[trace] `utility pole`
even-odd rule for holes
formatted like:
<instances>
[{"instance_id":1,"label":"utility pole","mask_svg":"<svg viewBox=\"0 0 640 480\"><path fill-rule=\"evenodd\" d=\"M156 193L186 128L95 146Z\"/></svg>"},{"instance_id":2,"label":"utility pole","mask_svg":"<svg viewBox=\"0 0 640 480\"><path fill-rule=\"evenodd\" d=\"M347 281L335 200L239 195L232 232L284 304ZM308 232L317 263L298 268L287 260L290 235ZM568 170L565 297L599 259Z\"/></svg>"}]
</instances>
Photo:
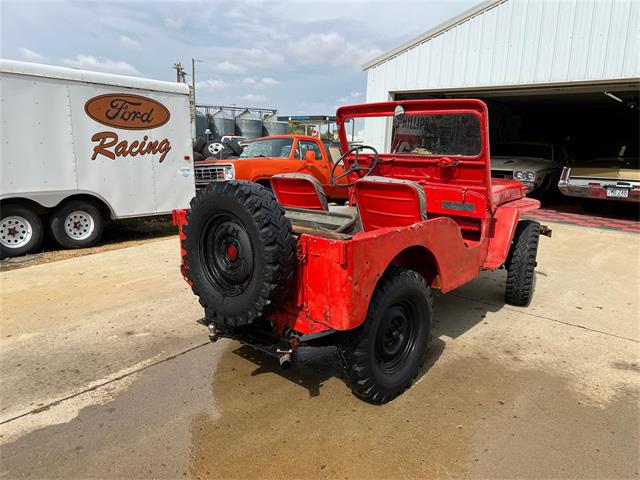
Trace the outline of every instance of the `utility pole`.
<instances>
[{"instance_id":1,"label":"utility pole","mask_svg":"<svg viewBox=\"0 0 640 480\"><path fill-rule=\"evenodd\" d=\"M184 68L180 62L174 64L172 68L176 70L177 78L178 79L176 79L178 83L186 83L186 79L185 75Z\"/></svg>"},{"instance_id":2,"label":"utility pole","mask_svg":"<svg viewBox=\"0 0 640 480\"><path fill-rule=\"evenodd\" d=\"M193 140L195 143L197 133L196 132L196 75L195 71L196 67L196 62L200 63L203 60L192 58L192 73L191 71L192 79L191 93L192 97L192 110L191 114L192 118L192 134Z\"/></svg>"}]
</instances>

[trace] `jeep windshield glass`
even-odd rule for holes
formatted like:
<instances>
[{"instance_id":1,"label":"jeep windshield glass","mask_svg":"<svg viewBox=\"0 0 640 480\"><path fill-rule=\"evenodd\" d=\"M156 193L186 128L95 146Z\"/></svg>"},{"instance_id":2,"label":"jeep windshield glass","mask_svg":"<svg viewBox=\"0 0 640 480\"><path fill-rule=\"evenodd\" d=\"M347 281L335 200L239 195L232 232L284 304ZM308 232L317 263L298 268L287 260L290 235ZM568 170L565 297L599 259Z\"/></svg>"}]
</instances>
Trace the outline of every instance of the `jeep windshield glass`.
<instances>
[{"instance_id":1,"label":"jeep windshield glass","mask_svg":"<svg viewBox=\"0 0 640 480\"><path fill-rule=\"evenodd\" d=\"M293 139L289 138L270 138L272 139L257 140L250 143L243 151L240 156L240 158L253 158L257 157L280 158L289 158L293 144Z\"/></svg>"},{"instance_id":2,"label":"jeep windshield glass","mask_svg":"<svg viewBox=\"0 0 640 480\"><path fill-rule=\"evenodd\" d=\"M518 157L528 157L537 158L552 159L552 149L551 145L539 144L515 143L507 143L503 144L492 144L490 147L491 156Z\"/></svg>"},{"instance_id":3,"label":"jeep windshield glass","mask_svg":"<svg viewBox=\"0 0 640 480\"><path fill-rule=\"evenodd\" d=\"M479 118L472 114L461 113L457 114L414 115L405 115L402 119L393 118L390 154L400 154L434 156L475 156L481 153L481 132Z\"/></svg>"}]
</instances>

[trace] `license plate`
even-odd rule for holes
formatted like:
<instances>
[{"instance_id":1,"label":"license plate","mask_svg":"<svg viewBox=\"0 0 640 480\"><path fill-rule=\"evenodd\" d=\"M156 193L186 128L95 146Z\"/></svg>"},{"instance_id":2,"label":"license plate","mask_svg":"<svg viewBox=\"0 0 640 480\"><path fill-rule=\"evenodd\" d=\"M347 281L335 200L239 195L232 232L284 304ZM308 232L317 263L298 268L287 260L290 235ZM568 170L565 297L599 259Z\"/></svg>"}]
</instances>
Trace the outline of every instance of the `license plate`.
<instances>
[{"instance_id":1,"label":"license plate","mask_svg":"<svg viewBox=\"0 0 640 480\"><path fill-rule=\"evenodd\" d=\"M609 187L607 187L606 194L607 192L607 197L618 198L628 198L629 194L629 189L627 188Z\"/></svg>"}]
</instances>

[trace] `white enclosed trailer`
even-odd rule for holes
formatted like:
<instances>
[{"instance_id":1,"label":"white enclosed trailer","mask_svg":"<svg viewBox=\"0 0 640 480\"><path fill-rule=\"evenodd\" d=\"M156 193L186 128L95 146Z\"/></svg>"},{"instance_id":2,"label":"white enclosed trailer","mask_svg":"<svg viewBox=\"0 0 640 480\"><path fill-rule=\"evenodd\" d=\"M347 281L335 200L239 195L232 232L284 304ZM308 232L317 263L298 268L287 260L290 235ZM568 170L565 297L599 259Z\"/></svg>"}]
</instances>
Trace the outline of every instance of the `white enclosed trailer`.
<instances>
[{"instance_id":1,"label":"white enclosed trailer","mask_svg":"<svg viewBox=\"0 0 640 480\"><path fill-rule=\"evenodd\" d=\"M0 117L2 124L0 131L0 249L3 257L19 255L37 248L47 229L61 246L69 248L89 246L99 240L104 220L164 214L174 209L187 207L195 192L194 183L188 85L15 61L0 60Z\"/></svg>"}]
</instances>

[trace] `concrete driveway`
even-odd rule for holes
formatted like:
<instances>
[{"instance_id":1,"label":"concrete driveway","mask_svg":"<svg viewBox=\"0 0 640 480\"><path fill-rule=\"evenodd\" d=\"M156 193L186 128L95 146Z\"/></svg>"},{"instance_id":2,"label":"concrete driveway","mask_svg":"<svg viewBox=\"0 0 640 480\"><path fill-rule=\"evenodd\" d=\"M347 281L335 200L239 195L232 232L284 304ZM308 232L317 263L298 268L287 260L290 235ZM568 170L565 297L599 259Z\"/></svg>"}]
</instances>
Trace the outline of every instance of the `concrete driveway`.
<instances>
[{"instance_id":1,"label":"concrete driveway","mask_svg":"<svg viewBox=\"0 0 640 480\"><path fill-rule=\"evenodd\" d=\"M436 301L437 330L423 375L411 390L385 406L372 406L356 399L338 377L332 349L301 351L298 365L282 372L273 360L229 340L209 345L203 328L195 323L202 311L177 271L178 251L176 238L1 273L0 394L0 476L4 478L311 478L459 478L638 478L640 363L640 236L616 232L553 224L554 238L541 240L535 297L529 309L503 305L504 272L490 273Z\"/></svg>"}]
</instances>

